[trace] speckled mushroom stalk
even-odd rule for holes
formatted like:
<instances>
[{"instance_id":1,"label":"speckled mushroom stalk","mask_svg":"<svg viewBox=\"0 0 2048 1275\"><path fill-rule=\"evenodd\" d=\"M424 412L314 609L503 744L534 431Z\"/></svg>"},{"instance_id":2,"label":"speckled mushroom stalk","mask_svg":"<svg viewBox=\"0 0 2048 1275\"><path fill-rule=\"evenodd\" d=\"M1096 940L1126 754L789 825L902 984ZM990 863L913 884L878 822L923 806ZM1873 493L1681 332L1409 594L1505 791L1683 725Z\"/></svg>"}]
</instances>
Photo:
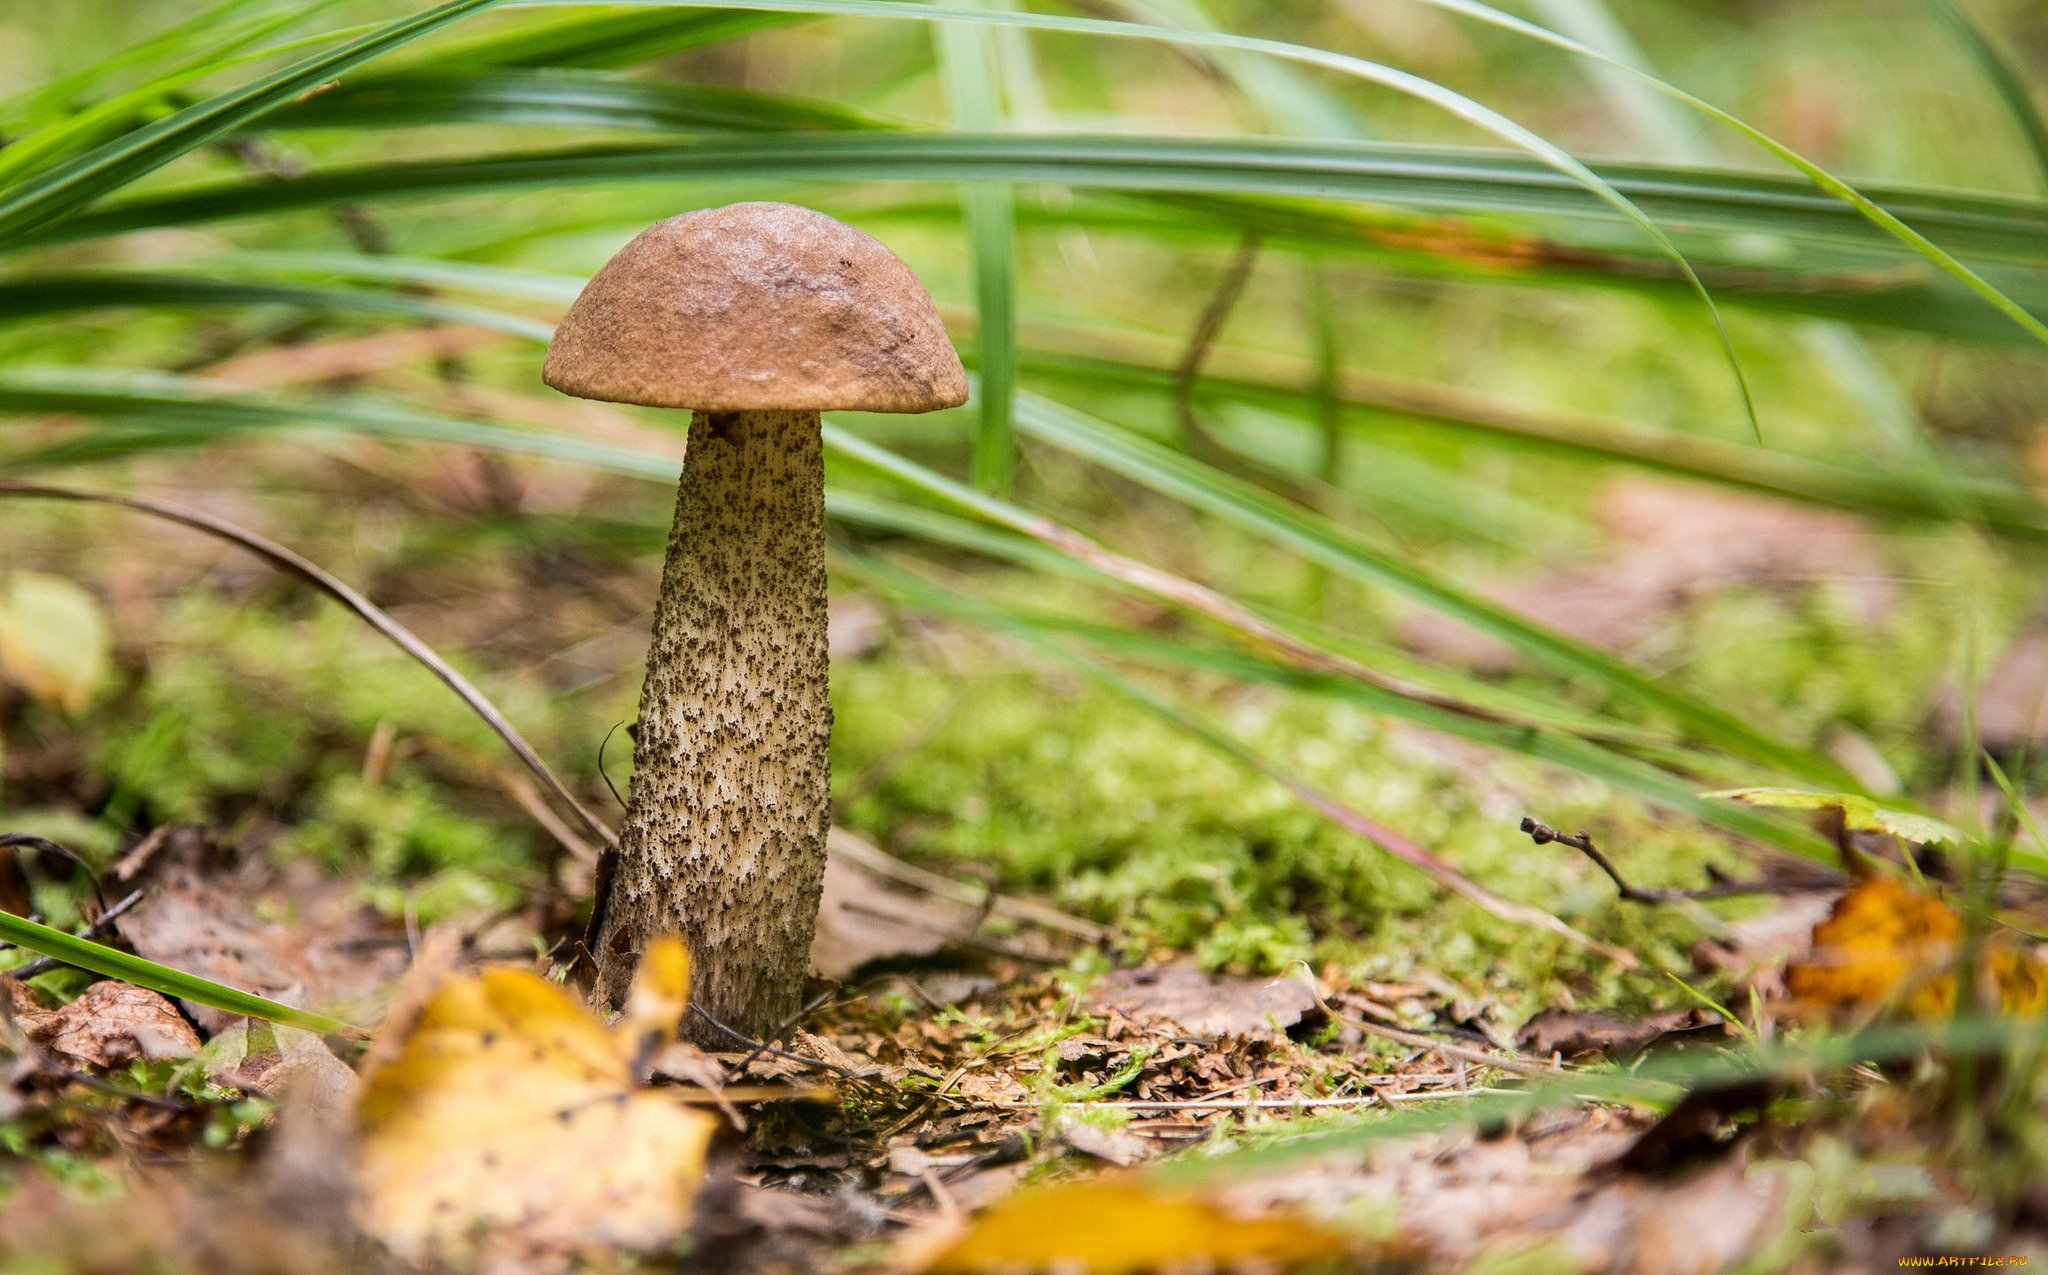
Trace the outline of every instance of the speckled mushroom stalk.
<instances>
[{"instance_id":1,"label":"speckled mushroom stalk","mask_svg":"<svg viewBox=\"0 0 2048 1275\"><path fill-rule=\"evenodd\" d=\"M654 621L635 747L635 773L615 867L595 904L600 994L620 1004L646 943L662 933L682 933L694 959L693 1000L716 1021L753 1038L774 1037L798 1014L819 907L830 809L828 675L821 410L924 412L965 400L965 376L926 293L903 263L873 238L817 213L788 205L757 203L694 212L656 225L627 245L590 283L559 327L543 373L548 385L582 397L694 410ZM703 1022L685 1028L705 1043L727 1043Z\"/></svg>"},{"instance_id":2,"label":"speckled mushroom stalk","mask_svg":"<svg viewBox=\"0 0 2048 1275\"><path fill-rule=\"evenodd\" d=\"M684 926L695 961L695 1000L717 1019L753 1037L768 1034L797 1014L818 910L830 806L827 614L820 415L815 412L695 413L657 604L637 732L635 779L607 916L626 923L632 951L600 953L604 992L620 1004L638 951L655 932Z\"/></svg>"}]
</instances>

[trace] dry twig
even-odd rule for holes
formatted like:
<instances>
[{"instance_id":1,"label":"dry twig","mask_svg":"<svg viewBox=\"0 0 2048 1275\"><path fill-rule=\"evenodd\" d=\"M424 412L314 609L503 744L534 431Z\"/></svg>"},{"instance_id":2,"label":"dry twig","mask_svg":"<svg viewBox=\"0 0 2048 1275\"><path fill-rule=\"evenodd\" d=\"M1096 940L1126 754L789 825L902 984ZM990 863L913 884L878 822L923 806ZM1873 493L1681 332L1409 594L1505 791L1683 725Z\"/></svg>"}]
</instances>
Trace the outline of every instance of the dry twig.
<instances>
[{"instance_id":1,"label":"dry twig","mask_svg":"<svg viewBox=\"0 0 2048 1275\"><path fill-rule=\"evenodd\" d=\"M1718 878L1706 886L1694 889L1636 887L1625 880L1614 865L1583 830L1567 836L1530 817L1524 817L1519 827L1537 846L1554 842L1578 850L1594 863L1616 886L1619 897L1627 902L1660 903L1706 900L1756 894L1784 893L1784 883L1764 880L1736 881Z\"/></svg>"}]
</instances>

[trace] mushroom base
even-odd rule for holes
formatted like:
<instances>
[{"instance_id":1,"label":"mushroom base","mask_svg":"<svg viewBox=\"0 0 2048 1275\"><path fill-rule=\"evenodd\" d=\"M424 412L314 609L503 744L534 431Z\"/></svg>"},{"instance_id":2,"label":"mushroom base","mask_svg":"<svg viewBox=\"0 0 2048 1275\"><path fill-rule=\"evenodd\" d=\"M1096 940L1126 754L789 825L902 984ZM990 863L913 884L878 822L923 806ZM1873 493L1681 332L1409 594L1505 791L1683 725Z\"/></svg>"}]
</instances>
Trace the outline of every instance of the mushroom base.
<instances>
[{"instance_id":1,"label":"mushroom base","mask_svg":"<svg viewBox=\"0 0 2048 1275\"><path fill-rule=\"evenodd\" d=\"M715 1020L754 1039L774 1036L799 1012L820 901L829 813L829 703L821 425L816 411L695 414L655 614L637 732L634 775L618 859L595 933L601 992L614 1006L622 1004L640 954L653 936L677 932L685 938L693 963L693 1001ZM733 1043L693 1014L684 1029L703 1043Z\"/></svg>"}]
</instances>

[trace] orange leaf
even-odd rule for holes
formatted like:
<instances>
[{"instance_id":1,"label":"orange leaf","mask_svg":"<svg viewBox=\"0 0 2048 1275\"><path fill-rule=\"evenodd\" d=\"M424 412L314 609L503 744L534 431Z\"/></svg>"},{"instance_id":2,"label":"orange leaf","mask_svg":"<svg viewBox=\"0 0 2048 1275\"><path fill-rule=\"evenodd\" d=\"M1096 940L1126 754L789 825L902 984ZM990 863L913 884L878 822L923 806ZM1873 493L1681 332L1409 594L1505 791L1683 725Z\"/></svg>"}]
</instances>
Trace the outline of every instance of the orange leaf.
<instances>
[{"instance_id":1,"label":"orange leaf","mask_svg":"<svg viewBox=\"0 0 2048 1275\"><path fill-rule=\"evenodd\" d=\"M1956 1001L1956 967L1964 937L1963 919L1941 900L1890 877L1871 875L1852 886L1814 930L1811 951L1787 968L1787 988L1794 999L1815 1012L1855 1016L1888 1010L1907 1018L1933 1018L1954 1013ZM2020 947L2009 931L1998 931L1985 936L1979 986L1996 989L1998 1006L2007 1013L2037 1013L2048 1001L2048 965Z\"/></svg>"},{"instance_id":2,"label":"orange leaf","mask_svg":"<svg viewBox=\"0 0 2048 1275\"><path fill-rule=\"evenodd\" d=\"M1344 1255L1351 1246L1344 1236L1293 1216L1237 1217L1203 1195L1155 1187L1135 1178L1111 1177L1072 1183L1022 1194L997 1204L967 1226L920 1243L909 1264L924 1275L980 1275L984 1273L1057 1270L1064 1275L1138 1275L1152 1271L1192 1269L1281 1268Z\"/></svg>"}]
</instances>

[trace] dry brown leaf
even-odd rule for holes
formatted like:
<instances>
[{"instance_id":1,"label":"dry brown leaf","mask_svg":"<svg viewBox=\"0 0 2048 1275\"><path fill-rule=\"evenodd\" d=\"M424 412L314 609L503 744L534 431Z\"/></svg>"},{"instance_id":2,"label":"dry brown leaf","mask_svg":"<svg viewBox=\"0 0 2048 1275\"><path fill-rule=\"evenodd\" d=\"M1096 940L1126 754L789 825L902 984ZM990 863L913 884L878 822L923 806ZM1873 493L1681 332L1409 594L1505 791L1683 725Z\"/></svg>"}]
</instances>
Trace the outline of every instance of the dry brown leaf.
<instances>
[{"instance_id":1,"label":"dry brown leaf","mask_svg":"<svg viewBox=\"0 0 2048 1275\"><path fill-rule=\"evenodd\" d=\"M1551 1008L1536 1013L1517 1033L1517 1045L1539 1056L1559 1055L1568 1058L1589 1054L1628 1057L1667 1037L1720 1027L1723 1020L1701 1009L1691 1008L1652 1015L1639 1019L1628 1019L1597 1011L1579 1011Z\"/></svg>"},{"instance_id":2,"label":"dry brown leaf","mask_svg":"<svg viewBox=\"0 0 2048 1275\"><path fill-rule=\"evenodd\" d=\"M1606 1169L1637 1137L1643 1117L1626 1111L1598 1108L1537 1118L1496 1136L1476 1137L1468 1130L1382 1143L1363 1153L1341 1153L1292 1165L1287 1173L1243 1179L1224 1188L1237 1208L1279 1207L1320 1216L1376 1216L1389 1269L1437 1271L1501 1269L1611 1272L1615 1275L1704 1275L1739 1267L1788 1227L1787 1185L1779 1175L1746 1165L1739 1151L1688 1172L1647 1178Z\"/></svg>"},{"instance_id":3,"label":"dry brown leaf","mask_svg":"<svg viewBox=\"0 0 2048 1275\"><path fill-rule=\"evenodd\" d=\"M143 904L121 917L120 931L141 956L235 987L353 1019L364 1018L377 993L405 969L403 933L362 903L354 884L323 878L304 863L279 872L258 860L236 865L212 853L202 830L180 826L141 874L149 892ZM237 1016L189 1002L185 1008L200 1025L213 1033L228 1028Z\"/></svg>"},{"instance_id":4,"label":"dry brown leaf","mask_svg":"<svg viewBox=\"0 0 2048 1275\"><path fill-rule=\"evenodd\" d=\"M1160 1143L1118 1127L1107 1127L1076 1116L1063 1119L1058 1127L1058 1137L1064 1144L1081 1153L1120 1167L1129 1167L1158 1154L1163 1148Z\"/></svg>"},{"instance_id":5,"label":"dry brown leaf","mask_svg":"<svg viewBox=\"0 0 2048 1275\"><path fill-rule=\"evenodd\" d=\"M78 1065L103 1068L120 1066L139 1058L153 1060L187 1057L197 1052L202 1045L195 1031L169 1000L155 992L117 981L102 981L87 988L80 996L53 1013L24 1025L33 1039L60 1058Z\"/></svg>"},{"instance_id":6,"label":"dry brown leaf","mask_svg":"<svg viewBox=\"0 0 2048 1275\"><path fill-rule=\"evenodd\" d=\"M1071 1183L1017 1195L998 1203L970 1223L910 1241L905 1255L909 1268L931 1275L978 1275L997 1272L1056 1271L1064 1275L1140 1275L1145 1272L1197 1269L1284 1268L1342 1256L1353 1246L1347 1237L1286 1212L1266 1211L1257 1216L1239 1216L1205 1195L1159 1187L1135 1178L1116 1176Z\"/></svg>"},{"instance_id":7,"label":"dry brown leaf","mask_svg":"<svg viewBox=\"0 0 2048 1275\"><path fill-rule=\"evenodd\" d=\"M215 1083L271 1097L282 1097L288 1090L299 1089L303 1099L326 1108L352 1107L358 1084L356 1073L336 1056L321 1037L309 1031L273 1024L255 1024L244 1018L213 1037L208 1046L208 1078ZM252 1045L252 1033L262 1040Z\"/></svg>"},{"instance_id":8,"label":"dry brown leaf","mask_svg":"<svg viewBox=\"0 0 2048 1275\"><path fill-rule=\"evenodd\" d=\"M563 989L524 969L494 969L449 982L428 1000L389 1059L367 1078L358 1116L359 1222L401 1258L413 1262L485 1263L499 1269L556 1270L612 1250L650 1251L684 1234L716 1121L634 1081L637 1062L672 1034L687 1003L688 964L679 940L664 940L649 948L625 1016L614 1031L603 1026Z\"/></svg>"},{"instance_id":9,"label":"dry brown leaf","mask_svg":"<svg viewBox=\"0 0 2048 1275\"><path fill-rule=\"evenodd\" d=\"M929 956L974 934L979 919L975 910L960 903L894 887L869 868L839 852L829 856L823 882L819 921L810 954L812 969L825 977L844 982L865 966L884 959Z\"/></svg>"},{"instance_id":10,"label":"dry brown leaf","mask_svg":"<svg viewBox=\"0 0 2048 1275\"><path fill-rule=\"evenodd\" d=\"M1872 875L1852 886L1813 932L1811 951L1787 967L1787 992L1800 1007L1819 1014L1860 1015L1887 1009L1912 1019L1952 1015L1957 996L1955 968L1965 931L1961 917L1936 897L1887 876ZM1998 932L1985 937L1981 985L1996 989L1998 1005L2005 1013L2034 1014L2048 1006L2048 963L2020 947L2010 933Z\"/></svg>"},{"instance_id":11,"label":"dry brown leaf","mask_svg":"<svg viewBox=\"0 0 2048 1275\"><path fill-rule=\"evenodd\" d=\"M1208 974L1189 966L1159 965L1112 971L1096 982L1087 995L1091 1009L1112 1010L1139 1024L1173 1024L1190 1035L1213 1038L1279 1036L1316 1008L1315 991L1299 980L1287 978L1250 979Z\"/></svg>"}]
</instances>

